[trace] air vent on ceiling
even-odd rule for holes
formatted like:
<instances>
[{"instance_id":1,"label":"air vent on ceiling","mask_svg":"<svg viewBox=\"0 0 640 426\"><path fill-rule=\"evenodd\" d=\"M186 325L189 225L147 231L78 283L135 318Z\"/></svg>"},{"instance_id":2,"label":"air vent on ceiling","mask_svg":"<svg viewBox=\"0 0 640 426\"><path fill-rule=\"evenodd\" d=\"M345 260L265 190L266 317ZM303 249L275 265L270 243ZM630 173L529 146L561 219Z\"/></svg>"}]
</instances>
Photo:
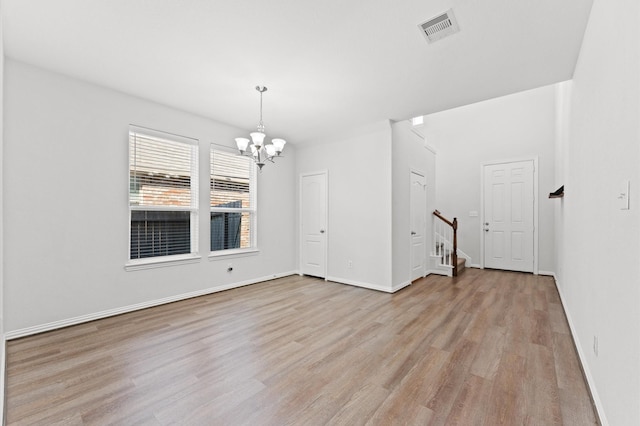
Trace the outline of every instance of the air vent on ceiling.
<instances>
[{"instance_id":1,"label":"air vent on ceiling","mask_svg":"<svg viewBox=\"0 0 640 426\"><path fill-rule=\"evenodd\" d=\"M424 22L419 25L421 31L429 43L431 43L458 32L459 28L452 9L449 9L448 11Z\"/></svg>"}]
</instances>

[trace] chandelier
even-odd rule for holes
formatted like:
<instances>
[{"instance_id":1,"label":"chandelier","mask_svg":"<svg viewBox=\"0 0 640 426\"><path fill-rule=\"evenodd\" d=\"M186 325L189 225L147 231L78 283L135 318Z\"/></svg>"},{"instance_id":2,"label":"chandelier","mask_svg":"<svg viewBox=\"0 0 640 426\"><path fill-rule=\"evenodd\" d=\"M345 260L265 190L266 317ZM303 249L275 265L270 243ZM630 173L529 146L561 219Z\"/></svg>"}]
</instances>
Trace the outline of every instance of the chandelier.
<instances>
[{"instance_id":1,"label":"chandelier","mask_svg":"<svg viewBox=\"0 0 640 426\"><path fill-rule=\"evenodd\" d=\"M260 169L265 165L265 161L269 161L274 162L274 157L280 157L286 141L282 139L276 138L272 139L270 144L264 144L265 135L265 128L262 117L262 94L267 91L267 87L263 86L256 86L256 90L260 93L260 120L257 128L257 132L250 133L251 140L247 138L240 137L235 139L240 155L251 157Z\"/></svg>"}]
</instances>

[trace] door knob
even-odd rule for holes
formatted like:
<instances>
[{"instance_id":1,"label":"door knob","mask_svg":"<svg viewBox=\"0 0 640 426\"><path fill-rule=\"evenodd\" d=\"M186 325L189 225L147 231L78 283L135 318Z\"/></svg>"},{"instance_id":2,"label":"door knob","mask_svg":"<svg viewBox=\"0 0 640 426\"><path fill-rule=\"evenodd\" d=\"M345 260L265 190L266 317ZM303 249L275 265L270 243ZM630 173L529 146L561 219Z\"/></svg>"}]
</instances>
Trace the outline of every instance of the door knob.
<instances>
[{"instance_id":1,"label":"door knob","mask_svg":"<svg viewBox=\"0 0 640 426\"><path fill-rule=\"evenodd\" d=\"M489 232L489 229L487 228L484 229L485 232Z\"/></svg>"},{"instance_id":2,"label":"door knob","mask_svg":"<svg viewBox=\"0 0 640 426\"><path fill-rule=\"evenodd\" d=\"M411 235L416 235L416 232L415 231L411 231Z\"/></svg>"},{"instance_id":3,"label":"door knob","mask_svg":"<svg viewBox=\"0 0 640 426\"><path fill-rule=\"evenodd\" d=\"M326 230L322 229L321 228L320 233L324 234L322 233L325 233L325 231Z\"/></svg>"}]
</instances>

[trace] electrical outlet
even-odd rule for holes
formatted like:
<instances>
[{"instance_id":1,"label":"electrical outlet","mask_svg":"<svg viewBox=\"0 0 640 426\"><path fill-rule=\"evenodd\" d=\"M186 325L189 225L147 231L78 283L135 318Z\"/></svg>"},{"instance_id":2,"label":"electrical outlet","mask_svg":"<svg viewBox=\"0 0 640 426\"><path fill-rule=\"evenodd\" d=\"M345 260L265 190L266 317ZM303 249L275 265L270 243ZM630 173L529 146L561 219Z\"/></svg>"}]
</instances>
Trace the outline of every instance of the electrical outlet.
<instances>
[{"instance_id":1,"label":"electrical outlet","mask_svg":"<svg viewBox=\"0 0 640 426\"><path fill-rule=\"evenodd\" d=\"M593 340L593 350L596 357L598 357L598 337L594 335Z\"/></svg>"},{"instance_id":2,"label":"electrical outlet","mask_svg":"<svg viewBox=\"0 0 640 426\"><path fill-rule=\"evenodd\" d=\"M348 260L347 265L349 269L352 269L353 267L353 262L350 260Z\"/></svg>"},{"instance_id":3,"label":"electrical outlet","mask_svg":"<svg viewBox=\"0 0 640 426\"><path fill-rule=\"evenodd\" d=\"M630 181L626 180L621 183L619 190L619 194L617 197L619 201L619 208L622 210L629 210L629 197Z\"/></svg>"}]
</instances>

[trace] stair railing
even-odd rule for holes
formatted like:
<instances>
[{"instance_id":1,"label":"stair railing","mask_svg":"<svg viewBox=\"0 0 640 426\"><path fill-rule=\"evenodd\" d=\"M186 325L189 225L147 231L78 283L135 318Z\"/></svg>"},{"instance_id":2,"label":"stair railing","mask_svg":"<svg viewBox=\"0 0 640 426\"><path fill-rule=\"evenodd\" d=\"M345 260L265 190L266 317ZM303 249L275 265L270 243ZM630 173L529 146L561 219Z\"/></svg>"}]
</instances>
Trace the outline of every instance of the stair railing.
<instances>
[{"instance_id":1,"label":"stair railing","mask_svg":"<svg viewBox=\"0 0 640 426\"><path fill-rule=\"evenodd\" d=\"M434 220L434 224L433 228L434 232L434 254L441 258L441 265L451 267L453 276L457 276L457 231L458 225L457 218L454 218L452 222L446 218L437 210L433 211Z\"/></svg>"}]
</instances>

